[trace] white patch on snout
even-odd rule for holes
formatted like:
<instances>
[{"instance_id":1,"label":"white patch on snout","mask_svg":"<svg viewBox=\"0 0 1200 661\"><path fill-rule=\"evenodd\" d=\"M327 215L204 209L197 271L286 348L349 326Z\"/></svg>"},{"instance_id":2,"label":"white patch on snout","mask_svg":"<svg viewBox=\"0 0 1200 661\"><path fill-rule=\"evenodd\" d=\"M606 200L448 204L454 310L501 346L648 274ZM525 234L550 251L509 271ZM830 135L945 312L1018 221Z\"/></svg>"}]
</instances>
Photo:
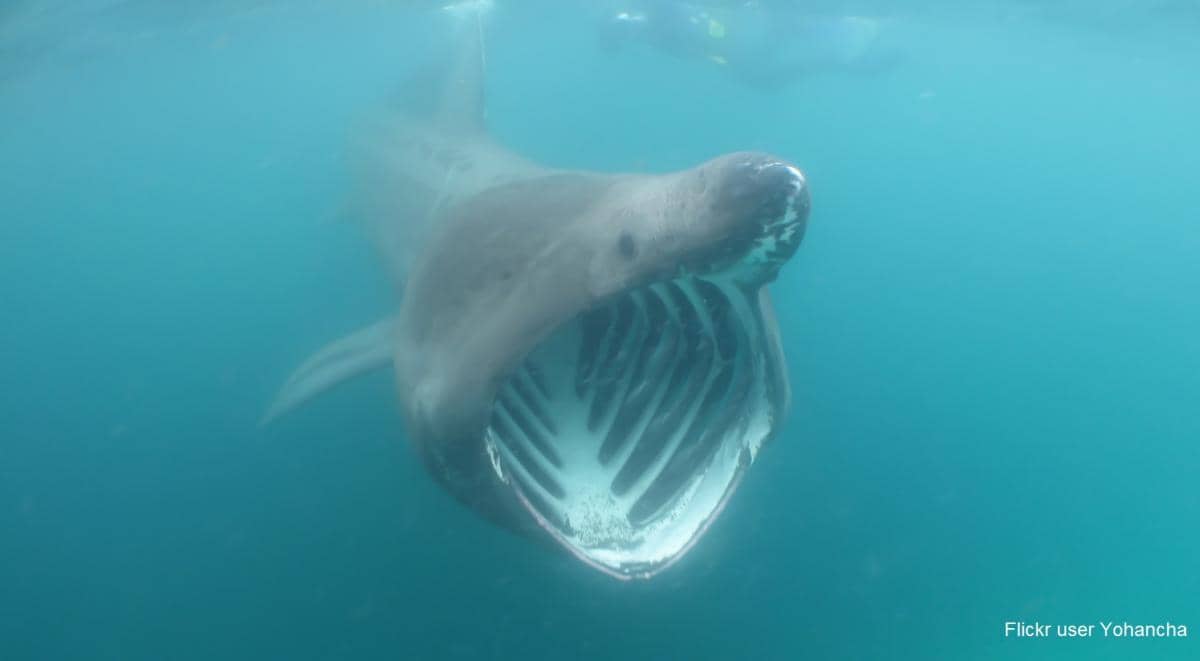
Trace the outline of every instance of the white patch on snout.
<instances>
[{"instance_id":1,"label":"white patch on snout","mask_svg":"<svg viewBox=\"0 0 1200 661\"><path fill-rule=\"evenodd\" d=\"M797 192L806 185L806 179L803 173L797 168L789 164L783 164L785 168L794 176L794 184L797 189Z\"/></svg>"}]
</instances>

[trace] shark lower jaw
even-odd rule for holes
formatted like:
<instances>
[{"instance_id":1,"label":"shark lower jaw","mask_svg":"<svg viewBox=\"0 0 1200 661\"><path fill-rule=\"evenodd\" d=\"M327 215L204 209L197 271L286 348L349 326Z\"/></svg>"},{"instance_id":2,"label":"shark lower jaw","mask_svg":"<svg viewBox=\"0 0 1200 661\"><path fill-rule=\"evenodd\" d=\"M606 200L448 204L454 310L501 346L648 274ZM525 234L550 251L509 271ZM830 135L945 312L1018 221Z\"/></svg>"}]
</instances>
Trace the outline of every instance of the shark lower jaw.
<instances>
[{"instance_id":1,"label":"shark lower jaw","mask_svg":"<svg viewBox=\"0 0 1200 661\"><path fill-rule=\"evenodd\" d=\"M651 578L683 556L719 514L747 468L779 422L787 393L778 392L777 365L760 305L761 284L743 285L737 269L706 276L685 275L627 292L561 326L532 352L499 388L484 439L495 473L508 485L541 528L586 563L620 579Z\"/></svg>"}]
</instances>

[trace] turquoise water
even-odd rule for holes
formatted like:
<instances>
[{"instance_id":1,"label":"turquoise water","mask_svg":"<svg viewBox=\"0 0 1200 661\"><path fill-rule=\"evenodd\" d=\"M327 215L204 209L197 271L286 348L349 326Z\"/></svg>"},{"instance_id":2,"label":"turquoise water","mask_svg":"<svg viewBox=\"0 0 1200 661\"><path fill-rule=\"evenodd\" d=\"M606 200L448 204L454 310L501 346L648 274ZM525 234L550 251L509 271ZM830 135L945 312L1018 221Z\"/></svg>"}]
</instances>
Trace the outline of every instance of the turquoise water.
<instances>
[{"instance_id":1,"label":"turquoise water","mask_svg":"<svg viewBox=\"0 0 1200 661\"><path fill-rule=\"evenodd\" d=\"M413 3L20 3L0 12L0 347L0 659L736 659L1200 659L1200 305L1200 217L1195 206L1200 157L1200 7L1192 3L930 3L908 7L822 4L822 12L880 15L897 62L878 71L831 67L771 89L745 83L728 65L644 47L608 51L596 45L594 7L498 2L488 31L489 119L496 136L520 152L558 166L605 170L671 170L735 149L768 149L806 169L815 201L805 242L774 288L794 392L793 415L712 530L678 567L649 583L620 584L552 551L494 528L444 495L407 449L386 373L348 384L266 431L255 426L263 408L294 364L329 340L378 318L395 304L376 255L343 212L351 182L344 149L351 125L428 51L430 11ZM1189 638L1050 640L1004 638L1006 622L1187 624Z\"/></svg>"}]
</instances>

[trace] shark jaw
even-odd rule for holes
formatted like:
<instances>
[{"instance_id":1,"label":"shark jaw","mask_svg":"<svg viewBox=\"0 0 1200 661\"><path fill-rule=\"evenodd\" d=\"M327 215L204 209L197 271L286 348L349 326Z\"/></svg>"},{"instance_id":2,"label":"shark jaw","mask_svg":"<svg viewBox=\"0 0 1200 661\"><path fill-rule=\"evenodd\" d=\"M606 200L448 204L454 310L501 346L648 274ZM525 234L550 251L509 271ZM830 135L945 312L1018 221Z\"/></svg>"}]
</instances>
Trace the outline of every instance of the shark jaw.
<instances>
[{"instance_id":1,"label":"shark jaw","mask_svg":"<svg viewBox=\"0 0 1200 661\"><path fill-rule=\"evenodd\" d=\"M627 291L563 324L533 350L499 387L483 439L493 469L542 529L582 561L618 579L650 578L672 565L694 545L719 514L763 444L773 436L787 408L787 388L765 286L798 245L807 213L790 205L785 213L762 224L762 231L738 251L740 257Z\"/></svg>"}]
</instances>

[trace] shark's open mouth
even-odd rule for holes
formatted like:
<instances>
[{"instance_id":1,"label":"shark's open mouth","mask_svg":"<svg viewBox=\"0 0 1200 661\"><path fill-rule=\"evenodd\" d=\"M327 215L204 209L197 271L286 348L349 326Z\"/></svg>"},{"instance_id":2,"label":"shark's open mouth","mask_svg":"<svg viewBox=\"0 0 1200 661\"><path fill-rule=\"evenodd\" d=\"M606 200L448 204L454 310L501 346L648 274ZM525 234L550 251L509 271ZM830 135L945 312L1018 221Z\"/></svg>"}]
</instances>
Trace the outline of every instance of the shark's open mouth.
<instances>
[{"instance_id":1,"label":"shark's open mouth","mask_svg":"<svg viewBox=\"0 0 1200 661\"><path fill-rule=\"evenodd\" d=\"M681 556L712 522L781 415L778 367L763 319L759 285L747 286L728 274L684 276L628 292L562 326L534 350L500 388L485 438L499 477L509 483L542 527L581 559L620 578L650 577Z\"/></svg>"}]
</instances>

